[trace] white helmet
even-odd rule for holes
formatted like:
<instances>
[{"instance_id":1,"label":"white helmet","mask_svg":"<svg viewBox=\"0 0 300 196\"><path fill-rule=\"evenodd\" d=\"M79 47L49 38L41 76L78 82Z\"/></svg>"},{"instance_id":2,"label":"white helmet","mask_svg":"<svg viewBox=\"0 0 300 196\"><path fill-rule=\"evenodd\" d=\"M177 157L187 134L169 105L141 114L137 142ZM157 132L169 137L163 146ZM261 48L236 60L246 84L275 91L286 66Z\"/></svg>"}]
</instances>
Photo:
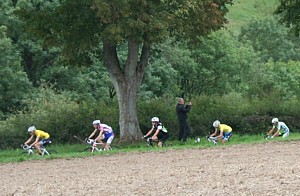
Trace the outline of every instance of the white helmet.
<instances>
[{"instance_id":1,"label":"white helmet","mask_svg":"<svg viewBox=\"0 0 300 196\"><path fill-rule=\"evenodd\" d=\"M213 127L217 128L220 124L220 122L221 121L217 120L213 122Z\"/></svg>"},{"instance_id":2,"label":"white helmet","mask_svg":"<svg viewBox=\"0 0 300 196\"><path fill-rule=\"evenodd\" d=\"M159 122L159 118L157 117L153 117L151 120L151 122Z\"/></svg>"},{"instance_id":3,"label":"white helmet","mask_svg":"<svg viewBox=\"0 0 300 196\"><path fill-rule=\"evenodd\" d=\"M31 126L28 128L28 132L32 132L36 130L35 126Z\"/></svg>"},{"instance_id":4,"label":"white helmet","mask_svg":"<svg viewBox=\"0 0 300 196\"><path fill-rule=\"evenodd\" d=\"M273 118L272 120L272 124L278 123L278 118Z\"/></svg>"},{"instance_id":5,"label":"white helmet","mask_svg":"<svg viewBox=\"0 0 300 196\"><path fill-rule=\"evenodd\" d=\"M94 120L93 123L93 125L96 125L101 124L100 120Z\"/></svg>"}]
</instances>

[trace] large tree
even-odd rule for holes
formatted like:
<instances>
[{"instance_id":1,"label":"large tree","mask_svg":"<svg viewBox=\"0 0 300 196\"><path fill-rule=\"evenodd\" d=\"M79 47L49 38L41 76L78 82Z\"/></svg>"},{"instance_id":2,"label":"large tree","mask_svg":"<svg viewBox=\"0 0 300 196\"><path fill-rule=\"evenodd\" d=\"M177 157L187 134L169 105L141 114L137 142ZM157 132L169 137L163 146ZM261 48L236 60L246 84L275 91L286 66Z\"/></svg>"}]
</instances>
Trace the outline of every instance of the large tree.
<instances>
[{"instance_id":1,"label":"large tree","mask_svg":"<svg viewBox=\"0 0 300 196\"><path fill-rule=\"evenodd\" d=\"M196 41L199 36L205 35L222 27L226 22L225 15L228 11L226 5L231 4L233 0L114 0L42 0L36 1L20 0L18 3L19 10L18 14L25 22L25 30L34 36L41 37L46 45L58 45L63 48L62 53L62 57L71 59L78 57L82 54L92 50L101 45L103 49L103 61L109 73L118 98L119 110L120 138L124 141L128 141L139 140L141 133L137 117L136 101L140 86L148 61L152 44L163 40L169 36L174 36L180 39L188 39L191 43ZM127 47L127 57L124 61L118 57L118 47L125 44Z\"/></svg>"}]
</instances>

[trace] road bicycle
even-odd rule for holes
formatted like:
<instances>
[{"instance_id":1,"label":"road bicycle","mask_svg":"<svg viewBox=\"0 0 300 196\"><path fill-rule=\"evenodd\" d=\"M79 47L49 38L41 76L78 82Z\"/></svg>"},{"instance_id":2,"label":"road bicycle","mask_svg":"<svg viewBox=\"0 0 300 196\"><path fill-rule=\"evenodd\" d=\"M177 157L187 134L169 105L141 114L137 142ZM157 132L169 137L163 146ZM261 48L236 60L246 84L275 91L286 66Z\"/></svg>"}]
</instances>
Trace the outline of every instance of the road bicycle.
<instances>
[{"instance_id":1,"label":"road bicycle","mask_svg":"<svg viewBox=\"0 0 300 196\"><path fill-rule=\"evenodd\" d=\"M22 155L32 155L34 154L34 150L35 148L31 146L24 144L22 144L21 147L24 151L19 154ZM48 150L46 149L46 145L42 145L41 148L41 154L39 155L43 156L48 155L48 156L52 154L57 153L57 151L53 150Z\"/></svg>"},{"instance_id":2,"label":"road bicycle","mask_svg":"<svg viewBox=\"0 0 300 196\"><path fill-rule=\"evenodd\" d=\"M92 153L95 151L101 152L102 151L108 150L112 150L112 149L110 146L109 149L105 149L103 145L103 143L100 143L95 140L91 139L86 139L86 143L90 145L90 146L85 149L84 151L88 151ZM102 147L97 147L100 145Z\"/></svg>"},{"instance_id":3,"label":"road bicycle","mask_svg":"<svg viewBox=\"0 0 300 196\"><path fill-rule=\"evenodd\" d=\"M147 144L148 147L152 147L154 146L153 144L154 142L157 146L158 147L165 147L172 146L172 144L170 144L165 141L164 142L162 141L154 141L153 142L152 137L143 137L144 140L146 140Z\"/></svg>"},{"instance_id":4,"label":"road bicycle","mask_svg":"<svg viewBox=\"0 0 300 196\"><path fill-rule=\"evenodd\" d=\"M85 152L89 152L93 153L95 151L99 152L108 150L112 150L112 148L110 145L109 149L105 149L103 143L100 143L93 139L87 139L83 140L79 138L80 137L74 135L74 139L75 138L81 142L82 143L84 143L88 145L88 147L87 147L82 151ZM100 146L102 147L99 147Z\"/></svg>"}]
</instances>

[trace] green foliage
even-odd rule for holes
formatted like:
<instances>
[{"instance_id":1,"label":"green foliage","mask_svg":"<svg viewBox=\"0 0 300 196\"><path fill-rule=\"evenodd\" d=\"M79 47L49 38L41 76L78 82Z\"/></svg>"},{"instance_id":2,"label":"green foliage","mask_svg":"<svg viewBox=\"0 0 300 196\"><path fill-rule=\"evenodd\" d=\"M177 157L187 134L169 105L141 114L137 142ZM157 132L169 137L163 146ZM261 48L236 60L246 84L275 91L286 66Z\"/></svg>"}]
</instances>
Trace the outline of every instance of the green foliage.
<instances>
[{"instance_id":1,"label":"green foliage","mask_svg":"<svg viewBox=\"0 0 300 196\"><path fill-rule=\"evenodd\" d=\"M26 73L22 70L21 63L20 53L16 50L16 46L13 44L11 39L6 36L6 26L0 26L0 64L1 68L0 77L0 118L3 117L1 113L2 112L7 114L10 111L21 108L21 100L28 95L27 94L32 88L31 84L28 79Z\"/></svg>"},{"instance_id":2,"label":"green foliage","mask_svg":"<svg viewBox=\"0 0 300 196\"><path fill-rule=\"evenodd\" d=\"M32 99L27 100L28 109L19 113L20 114L10 116L7 120L0 123L1 148L16 148L29 137L26 130L33 123L37 128L50 132L53 144L70 143L79 142L73 139L73 134L83 138L87 137L93 130L91 123L94 119L101 119L101 121L113 127L117 137L119 136L118 113L117 103L97 102L76 102L70 99L67 93L56 94L50 88L41 88L39 94L35 95ZM223 96L208 96L206 95L194 97L191 101L193 103L192 108L189 114L189 120L192 130L191 137L198 136L204 136L213 130L212 124L214 120L219 119L221 122L232 126L234 134L256 134L260 135L266 133L271 127L271 118L277 117L288 125L292 133L300 129L299 123L300 109L300 100L296 98L288 100L282 100L277 97L267 97L263 99L259 98L250 100L237 93L231 93ZM170 98L166 99L153 99L147 102L143 101L138 103L138 116L141 129L144 134L151 129L151 118L155 116L159 117L170 133L172 139L176 138L179 131L179 127L175 109L177 100Z\"/></svg>"},{"instance_id":3,"label":"green foliage","mask_svg":"<svg viewBox=\"0 0 300 196\"><path fill-rule=\"evenodd\" d=\"M243 43L250 43L254 49L259 55L262 62L265 62L271 59L277 61L300 60L300 56L296 46L290 39L290 35L288 35L288 29L279 23L277 19L273 17L271 17L261 20L254 20L249 23L249 25L242 27L241 32L239 36L239 40Z\"/></svg>"},{"instance_id":4,"label":"green foliage","mask_svg":"<svg viewBox=\"0 0 300 196\"><path fill-rule=\"evenodd\" d=\"M171 95L175 95L180 96L184 95L190 97L194 93L196 84L198 81L197 74L196 76L197 66L198 66L195 61L192 57L192 53L190 49L189 51L188 44L185 42L180 42L173 39L168 39L163 43L156 46L157 48L156 52L152 58L159 59L165 63L164 67L170 65L173 67L169 69L171 73L165 73L164 77L173 77L173 85L175 81L177 88L170 86L172 88L168 90ZM155 63L159 60L154 60ZM167 80L166 82L170 84Z\"/></svg>"},{"instance_id":5,"label":"green foliage","mask_svg":"<svg viewBox=\"0 0 300 196\"><path fill-rule=\"evenodd\" d=\"M281 19L281 22L285 23L289 28L290 26L292 30L296 36L299 36L300 30L300 19L299 14L300 16L300 11L299 6L300 8L300 2L297 0L280 0L280 4L275 12L275 13L280 15Z\"/></svg>"},{"instance_id":6,"label":"green foliage","mask_svg":"<svg viewBox=\"0 0 300 196\"><path fill-rule=\"evenodd\" d=\"M83 68L67 66L61 65L56 65L45 69L41 77L45 81L52 84L54 88L60 91L65 91L72 92L72 97L78 100L88 100L92 101L99 100L103 100L108 101L113 99L115 95L111 81L108 74L103 65L99 64L93 64L89 67Z\"/></svg>"},{"instance_id":7,"label":"green foliage","mask_svg":"<svg viewBox=\"0 0 300 196\"><path fill-rule=\"evenodd\" d=\"M105 102L100 103L90 102L89 103L85 102L79 103L69 98L71 96L67 93L62 93L58 94L49 88L42 85L37 93L30 99L23 100L27 107L27 110L20 111L18 114L10 116L6 121L2 122L0 135L3 136L1 140L1 147L16 146L25 141L28 136L26 129L33 124L39 129L49 132L54 143L58 144L61 143L69 143L73 141L73 135L76 135L86 137L90 134L93 129L91 123L94 119L100 119L105 123L113 127L118 135L118 127L117 108L115 103L110 105L107 109L102 106L106 106Z\"/></svg>"},{"instance_id":8,"label":"green foliage","mask_svg":"<svg viewBox=\"0 0 300 196\"><path fill-rule=\"evenodd\" d=\"M26 73L27 73L28 77L35 87L38 87L42 81L44 73L47 72L47 69L51 68L52 65L53 67L55 62L58 57L58 53L60 52L60 48L49 48L47 49L42 46L42 42L39 40L35 40L27 39L23 37L18 40L18 47L22 56L22 65ZM21 36L25 36L24 34Z\"/></svg>"},{"instance_id":9,"label":"green foliage","mask_svg":"<svg viewBox=\"0 0 300 196\"><path fill-rule=\"evenodd\" d=\"M198 64L197 69L195 84L195 93L200 95L201 94L225 94L235 90L240 92L245 88L245 84L248 82L246 78L248 77L249 70L255 63L254 59L258 57L254 52L251 46L239 43L233 35L225 31L218 31L206 37L202 37L200 46L193 50L193 56Z\"/></svg>"},{"instance_id":10,"label":"green foliage","mask_svg":"<svg viewBox=\"0 0 300 196\"><path fill-rule=\"evenodd\" d=\"M146 69L145 74L142 85L141 86L140 95L141 99L145 100L149 100L151 98L165 97L164 96L170 97L175 96L176 91L177 87L176 82L176 78L178 78L178 73L167 60L163 58L159 58L159 59L154 60L154 62L150 63L149 67Z\"/></svg>"},{"instance_id":11,"label":"green foliage","mask_svg":"<svg viewBox=\"0 0 300 196\"><path fill-rule=\"evenodd\" d=\"M102 1L94 0L81 1L67 0L62 2L57 0L49 2L30 2L22 0L18 1L16 14L27 23L24 29L32 34L43 38L46 44L55 45L63 45L65 56L77 56L85 51L89 50L98 45L100 41L106 40L112 43L121 43L125 40L133 40L137 42L155 43L166 38L169 32L194 40L197 35L202 35L207 34L222 27L226 21L224 17L228 10L226 6L232 3L232 0L223 0L213 3L209 0L201 1L190 0L186 1L150 1L120 0L116 1L106 0Z\"/></svg>"},{"instance_id":12,"label":"green foliage","mask_svg":"<svg viewBox=\"0 0 300 196\"><path fill-rule=\"evenodd\" d=\"M298 61L290 61L286 63L284 62L278 62L272 63L274 62L269 62L265 65L267 69L266 75L267 74L272 75L274 81L274 85L278 90L282 94L279 96L285 99L289 99L295 97L299 97L300 93L300 62Z\"/></svg>"}]
</instances>

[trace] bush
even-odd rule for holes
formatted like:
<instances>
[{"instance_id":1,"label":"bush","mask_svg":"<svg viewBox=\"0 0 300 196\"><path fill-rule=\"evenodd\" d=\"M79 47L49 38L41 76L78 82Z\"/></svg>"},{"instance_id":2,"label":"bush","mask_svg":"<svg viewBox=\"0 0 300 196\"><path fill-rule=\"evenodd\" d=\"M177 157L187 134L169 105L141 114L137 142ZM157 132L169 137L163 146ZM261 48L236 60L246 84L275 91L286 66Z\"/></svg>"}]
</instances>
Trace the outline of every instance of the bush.
<instances>
[{"instance_id":1,"label":"bush","mask_svg":"<svg viewBox=\"0 0 300 196\"><path fill-rule=\"evenodd\" d=\"M119 132L119 117L118 106L116 102L97 102L92 101L86 102L77 102L67 97L72 97L67 93L61 93L59 94L48 88L41 88L38 94L32 99L26 100L27 109L9 117L6 121L0 121L0 148L7 148L9 147L16 148L29 137L26 129L33 124L39 129L45 130L50 133L54 144L78 142L72 136L76 135L82 138L86 137L91 133L93 129L91 124L93 120L98 119L112 127L118 138ZM209 132L213 131L212 122L217 119L226 124L232 126L234 132L240 135L247 134L259 134L266 133L271 127L271 118L276 117L285 122L293 132L300 129L298 124L300 116L300 101L296 98L279 102L279 100L270 98L249 100L238 93L232 93L222 96L199 96L192 99L192 109L188 115L190 124L192 130L191 137L198 136L204 136ZM155 116L159 117L170 133L172 139L176 138L179 131L179 125L177 119L175 108L177 103L177 99L171 98L155 99L149 101L140 101L138 104L138 115L141 131L145 134L151 127L151 118Z\"/></svg>"},{"instance_id":2,"label":"bush","mask_svg":"<svg viewBox=\"0 0 300 196\"><path fill-rule=\"evenodd\" d=\"M43 130L49 133L52 139L54 144L65 143L71 143L75 141L73 135L84 137L87 137L93 130L92 121L96 119L101 119L102 122L106 123L114 128L118 128L116 122L118 122L117 113L114 104L108 108L105 103L98 104L91 102L87 103L83 102L79 103L69 98L71 96L66 93L57 94L51 89L42 87L37 95L33 96L34 98L25 101L28 108L15 115L11 115L8 119L0 124L1 132L0 131L1 138L0 140L1 148L10 147L8 146L15 147L26 140L29 136L27 132L28 126L35 125L37 129Z\"/></svg>"}]
</instances>

